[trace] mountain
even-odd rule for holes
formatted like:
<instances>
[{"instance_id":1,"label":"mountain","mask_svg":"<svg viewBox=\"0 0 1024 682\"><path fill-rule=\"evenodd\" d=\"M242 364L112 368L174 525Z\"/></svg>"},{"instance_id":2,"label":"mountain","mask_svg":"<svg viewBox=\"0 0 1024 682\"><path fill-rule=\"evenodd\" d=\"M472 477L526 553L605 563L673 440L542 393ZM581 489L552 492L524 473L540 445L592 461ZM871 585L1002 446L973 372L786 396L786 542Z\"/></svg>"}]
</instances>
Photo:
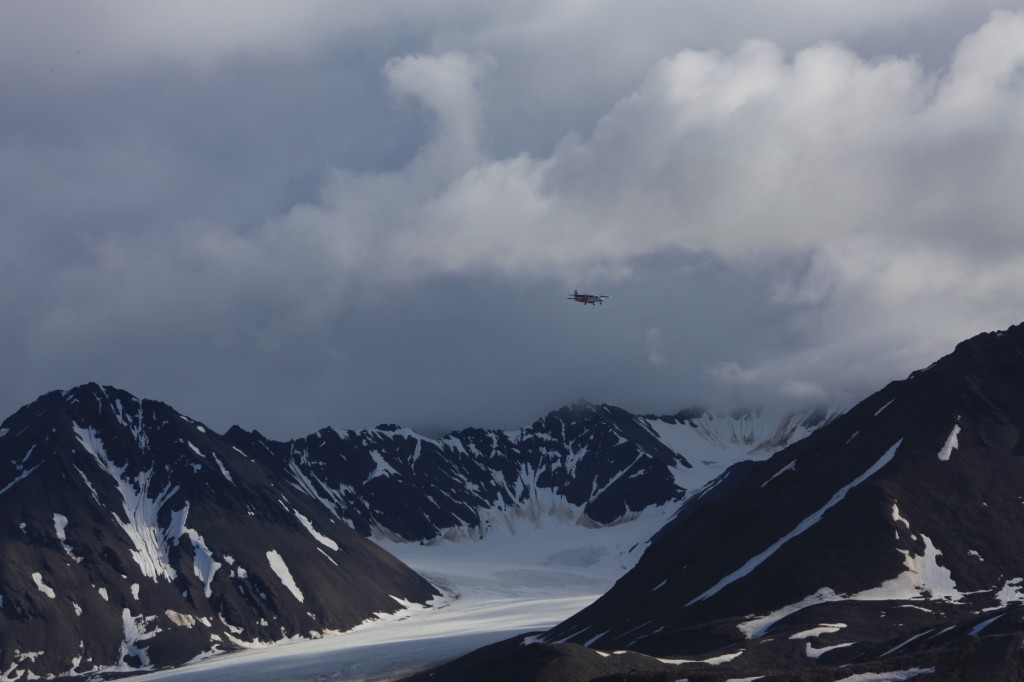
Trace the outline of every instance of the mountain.
<instances>
[{"instance_id":1,"label":"mountain","mask_svg":"<svg viewBox=\"0 0 1024 682\"><path fill-rule=\"evenodd\" d=\"M580 403L554 411L525 429L510 431L467 429L434 440L393 424L362 431L338 431L328 428L306 438L285 442L272 442L256 432L233 428L224 435L231 444L251 454L279 477L309 494L334 516L366 536L415 541L482 537L493 526L525 518L540 524L546 517L588 525L606 525L628 520L648 508L674 503L704 486L736 462L762 458L826 422L830 414L820 410L772 415L757 410L724 415L694 410L667 417L637 416L615 406Z\"/></svg>"},{"instance_id":2,"label":"mountain","mask_svg":"<svg viewBox=\"0 0 1024 682\"><path fill-rule=\"evenodd\" d=\"M6 521L0 534L0 668L5 676L108 675L172 666L218 651L345 630L376 614L431 600L439 591L365 538L372 537L424 542L481 537L500 524L533 523L611 524L626 521L653 507L664 508L703 488L736 462L767 457L777 448L827 422L828 414L813 412L773 415L757 410L725 415L693 410L666 417L638 416L612 406L581 403L554 411L527 428L514 431L464 430L433 440L392 424L364 431L323 431L285 443L234 426L222 436L160 402L139 399L120 389L90 384L40 397L0 424L0 513Z\"/></svg>"},{"instance_id":3,"label":"mountain","mask_svg":"<svg viewBox=\"0 0 1024 682\"><path fill-rule=\"evenodd\" d=\"M280 480L253 455L161 403L137 399L121 390L90 385L44 395L3 422L0 432L0 665L4 678L129 672L178 664L213 651L346 630L380 612L394 612L409 602L425 603L438 595L431 584L325 511L319 503Z\"/></svg>"},{"instance_id":4,"label":"mountain","mask_svg":"<svg viewBox=\"0 0 1024 682\"><path fill-rule=\"evenodd\" d=\"M733 479L724 492L685 502L680 513L655 539L635 567L598 601L548 632L481 651L433 672L430 680L501 679L718 679L758 677L765 680L911 679L992 680L1024 678L1024 558L1019 549L1024 516L1024 325L982 335L959 344L953 353L902 381L894 382L818 430ZM515 662L516 676L499 674Z\"/></svg>"}]
</instances>

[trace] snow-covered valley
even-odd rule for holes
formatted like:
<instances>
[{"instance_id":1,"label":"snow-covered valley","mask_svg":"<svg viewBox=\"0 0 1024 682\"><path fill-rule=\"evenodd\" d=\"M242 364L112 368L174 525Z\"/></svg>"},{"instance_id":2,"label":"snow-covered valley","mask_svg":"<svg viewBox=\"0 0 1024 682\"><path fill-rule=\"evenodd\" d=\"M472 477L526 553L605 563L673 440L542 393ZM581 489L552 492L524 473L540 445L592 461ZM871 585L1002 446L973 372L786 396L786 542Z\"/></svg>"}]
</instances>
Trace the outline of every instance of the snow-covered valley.
<instances>
[{"instance_id":1,"label":"snow-covered valley","mask_svg":"<svg viewBox=\"0 0 1024 682\"><path fill-rule=\"evenodd\" d=\"M675 507L651 510L635 520L611 527L593 528L551 520L538 527L528 521L493 531L480 541L446 542L428 545L379 541L386 549L443 589L446 596L427 609L414 604L403 611L364 623L351 631L313 640L300 640L211 657L177 669L147 674L135 679L146 682L160 680L183 682L251 680L255 682L294 680L386 680L463 654L490 643L527 632L547 629L593 602L639 559L648 538L665 524Z\"/></svg>"}]
</instances>

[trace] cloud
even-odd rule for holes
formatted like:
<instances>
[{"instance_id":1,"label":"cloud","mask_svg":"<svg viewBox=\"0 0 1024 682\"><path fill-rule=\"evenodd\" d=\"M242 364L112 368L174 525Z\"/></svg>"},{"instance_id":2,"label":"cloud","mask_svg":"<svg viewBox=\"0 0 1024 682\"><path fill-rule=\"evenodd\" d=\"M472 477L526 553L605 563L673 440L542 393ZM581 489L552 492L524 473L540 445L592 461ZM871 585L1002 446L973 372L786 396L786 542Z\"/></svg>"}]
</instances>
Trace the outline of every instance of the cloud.
<instances>
[{"instance_id":1,"label":"cloud","mask_svg":"<svg viewBox=\"0 0 1024 682\"><path fill-rule=\"evenodd\" d=\"M961 45L947 73L927 74L912 60L894 58L866 61L840 46L826 44L801 50L788 59L778 47L763 41L747 42L733 54L684 51L655 65L642 84L601 119L589 137L569 136L547 157L485 158L477 145L481 123L476 88L483 69L464 54L407 57L387 66L393 89L419 98L441 121L437 135L399 175L368 179L339 172L324 191L332 218L342 227L363 220L381 234L380 259L395 264L396 273L494 271L514 276L576 275L603 264L617 264L664 249L705 250L738 263L799 250L836 252L876 243L878 255L896 233L903 242L961 248L966 256L988 256L996 241L1016 240L1013 221L1020 208L1018 193L992 191L1007 187L1022 151L1020 110L1024 89L1012 75L1021 69L1024 17L1003 11ZM373 183L387 187L393 203L402 203L406 220L396 219L393 206L376 207L377 216L353 215L354 194L368 192ZM442 148L461 163L439 164ZM968 240L962 225L969 215L973 226ZM302 211L289 220L302 230ZM963 149L974 149L976 159L962 157ZM983 116L962 109L982 107Z\"/></svg>"},{"instance_id":2,"label":"cloud","mask_svg":"<svg viewBox=\"0 0 1024 682\"><path fill-rule=\"evenodd\" d=\"M578 3L566 1L469 8L454 0L411 9L407 3L264 5L221 5L196 26L198 6L115 12L105 3L75 8L75 21L51 25L45 11L30 8L0 23L0 57L21 67L0 77L6 88L21 93L3 113L0 253L5 311L16 324L0 332L0 345L14 361L0 378L20 391L103 377L138 379L155 398L191 397L212 409L237 399L236 420L244 421L246 403L272 419L283 394L295 408L282 423L415 419L464 425L491 415L503 425L580 396L669 412L714 392L814 400L867 389L928 362L968 335L1019 321L1024 296L1021 180L1024 176L1024 14L1001 2L840 3L832 5L790 0L769 10L756 2L726 16L717 3ZM607 306L569 313L541 302L590 285L614 288ZM199 383L233 384L218 397L196 398ZM152 357L171 358L181 375L158 372ZM55 37L44 50L28 37ZM13 293L22 282L34 282L27 296Z\"/></svg>"}]
</instances>

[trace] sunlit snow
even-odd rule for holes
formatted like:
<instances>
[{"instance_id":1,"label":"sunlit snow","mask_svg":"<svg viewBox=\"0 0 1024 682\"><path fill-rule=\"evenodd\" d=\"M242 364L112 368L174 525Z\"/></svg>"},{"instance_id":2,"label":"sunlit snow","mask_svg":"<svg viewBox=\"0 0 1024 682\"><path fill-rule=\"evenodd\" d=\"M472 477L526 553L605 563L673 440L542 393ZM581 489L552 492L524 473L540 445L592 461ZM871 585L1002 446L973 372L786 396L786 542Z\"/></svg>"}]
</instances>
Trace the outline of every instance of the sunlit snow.
<instances>
[{"instance_id":1,"label":"sunlit snow","mask_svg":"<svg viewBox=\"0 0 1024 682\"><path fill-rule=\"evenodd\" d=\"M938 454L938 459L942 461L947 461L951 458L952 451L958 447L958 434L960 433L961 429L959 425L954 425L954 426L945 443Z\"/></svg>"}]
</instances>

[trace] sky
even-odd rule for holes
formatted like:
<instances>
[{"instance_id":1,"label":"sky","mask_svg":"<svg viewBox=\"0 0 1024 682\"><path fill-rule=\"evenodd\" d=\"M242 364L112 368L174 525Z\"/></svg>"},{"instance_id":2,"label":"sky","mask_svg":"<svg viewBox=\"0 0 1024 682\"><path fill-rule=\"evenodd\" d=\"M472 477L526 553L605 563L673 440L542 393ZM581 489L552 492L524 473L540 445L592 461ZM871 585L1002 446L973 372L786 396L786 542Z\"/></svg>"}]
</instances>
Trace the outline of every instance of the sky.
<instances>
[{"instance_id":1,"label":"sky","mask_svg":"<svg viewBox=\"0 0 1024 682\"><path fill-rule=\"evenodd\" d=\"M466 427L517 428L576 400L611 403L640 413L669 414L681 409L848 403L933 362L963 339L1024 321L1024 8L1018 0L731 0L512 0L506 3L357 1L2 3L0 15L0 415L7 416L45 392L93 381L161 401L221 432L234 424L283 440L329 426L360 429L393 422L435 434ZM610 295L603 306L581 306L565 298L574 290Z\"/></svg>"}]
</instances>

